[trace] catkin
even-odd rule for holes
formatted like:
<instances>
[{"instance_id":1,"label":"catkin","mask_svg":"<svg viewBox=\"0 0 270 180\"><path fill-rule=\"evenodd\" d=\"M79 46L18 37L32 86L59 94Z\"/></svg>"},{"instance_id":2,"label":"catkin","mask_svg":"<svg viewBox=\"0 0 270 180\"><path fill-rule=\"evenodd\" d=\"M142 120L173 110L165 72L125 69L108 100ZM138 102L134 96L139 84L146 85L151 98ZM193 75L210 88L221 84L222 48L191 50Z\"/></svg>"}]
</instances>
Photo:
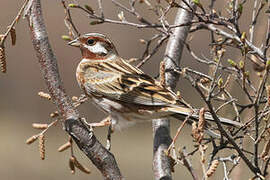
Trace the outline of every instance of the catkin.
<instances>
[{"instance_id":1,"label":"catkin","mask_svg":"<svg viewBox=\"0 0 270 180\"><path fill-rule=\"evenodd\" d=\"M205 84L210 82L211 81L207 78L201 78L200 81L200 83Z\"/></svg>"},{"instance_id":2,"label":"catkin","mask_svg":"<svg viewBox=\"0 0 270 180\"><path fill-rule=\"evenodd\" d=\"M55 117L59 116L59 115L58 111L56 111L50 114L51 119L52 118L56 118Z\"/></svg>"},{"instance_id":3,"label":"catkin","mask_svg":"<svg viewBox=\"0 0 270 180\"><path fill-rule=\"evenodd\" d=\"M147 43L146 40L142 39L139 39L139 42L143 44L146 44Z\"/></svg>"},{"instance_id":4,"label":"catkin","mask_svg":"<svg viewBox=\"0 0 270 180\"><path fill-rule=\"evenodd\" d=\"M31 144L35 141L37 141L35 140L39 137L35 135L33 136L32 136L26 140L26 144Z\"/></svg>"},{"instance_id":5,"label":"catkin","mask_svg":"<svg viewBox=\"0 0 270 180\"><path fill-rule=\"evenodd\" d=\"M13 47L16 43L16 32L14 27L12 27L10 31L11 40Z\"/></svg>"},{"instance_id":6,"label":"catkin","mask_svg":"<svg viewBox=\"0 0 270 180\"><path fill-rule=\"evenodd\" d=\"M71 145L71 144L72 143L68 142L64 144L57 149L59 150L57 151L62 152L72 146Z\"/></svg>"},{"instance_id":7,"label":"catkin","mask_svg":"<svg viewBox=\"0 0 270 180\"><path fill-rule=\"evenodd\" d=\"M82 165L74 156L73 159L72 159L74 163L75 167L76 167L80 170L85 173L90 174L90 170Z\"/></svg>"},{"instance_id":8,"label":"catkin","mask_svg":"<svg viewBox=\"0 0 270 180\"><path fill-rule=\"evenodd\" d=\"M268 140L265 144L262 152L260 156L263 160L268 154L270 150L270 140Z\"/></svg>"},{"instance_id":9,"label":"catkin","mask_svg":"<svg viewBox=\"0 0 270 180\"><path fill-rule=\"evenodd\" d=\"M72 174L76 173L75 172L75 167L74 163L75 159L72 155L69 160L69 166Z\"/></svg>"},{"instance_id":10,"label":"catkin","mask_svg":"<svg viewBox=\"0 0 270 180\"><path fill-rule=\"evenodd\" d=\"M38 92L38 94L39 96L48 100L51 100L51 96L47 93L40 91L42 92Z\"/></svg>"},{"instance_id":11,"label":"catkin","mask_svg":"<svg viewBox=\"0 0 270 180\"><path fill-rule=\"evenodd\" d=\"M48 124L34 123L32 125L33 128L38 129L47 129L48 128Z\"/></svg>"},{"instance_id":12,"label":"catkin","mask_svg":"<svg viewBox=\"0 0 270 180\"><path fill-rule=\"evenodd\" d=\"M39 147L40 157L43 161L45 158L45 137L43 134L39 136Z\"/></svg>"},{"instance_id":13,"label":"catkin","mask_svg":"<svg viewBox=\"0 0 270 180\"><path fill-rule=\"evenodd\" d=\"M204 131L205 123L205 119L204 115L205 113L205 109L203 108L201 108L199 114L199 116L198 129L201 133L202 132Z\"/></svg>"},{"instance_id":14,"label":"catkin","mask_svg":"<svg viewBox=\"0 0 270 180\"><path fill-rule=\"evenodd\" d=\"M7 67L6 63L6 59L5 48L4 47L0 47L0 69L2 73L6 73Z\"/></svg>"},{"instance_id":15,"label":"catkin","mask_svg":"<svg viewBox=\"0 0 270 180\"><path fill-rule=\"evenodd\" d=\"M209 177L213 175L216 170L218 166L219 162L218 160L214 160L211 164L211 165L207 171L206 173L207 177Z\"/></svg>"},{"instance_id":16,"label":"catkin","mask_svg":"<svg viewBox=\"0 0 270 180\"><path fill-rule=\"evenodd\" d=\"M166 62L162 61L160 63L160 82L161 86L165 87L166 86L165 75L165 63Z\"/></svg>"}]
</instances>

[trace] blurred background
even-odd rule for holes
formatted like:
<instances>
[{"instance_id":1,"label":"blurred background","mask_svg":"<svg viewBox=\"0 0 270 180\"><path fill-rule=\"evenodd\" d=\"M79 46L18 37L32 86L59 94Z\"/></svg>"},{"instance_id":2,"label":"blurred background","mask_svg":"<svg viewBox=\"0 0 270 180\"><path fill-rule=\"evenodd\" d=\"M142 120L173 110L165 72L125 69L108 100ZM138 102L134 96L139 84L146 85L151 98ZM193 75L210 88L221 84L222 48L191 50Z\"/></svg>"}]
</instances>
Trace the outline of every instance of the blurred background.
<instances>
[{"instance_id":1,"label":"blurred background","mask_svg":"<svg viewBox=\"0 0 270 180\"><path fill-rule=\"evenodd\" d=\"M36 93L43 91L47 92L40 71L30 38L26 19L22 19L16 27L17 37L16 46L12 47L10 41L7 44L7 74L0 73L0 138L1 142L0 149L0 171L1 179L9 180L22 179L37 179L42 180L49 179L53 180L60 179L102 179L100 174L87 158L77 149L75 154L82 164L90 168L92 173L88 175L78 171L73 176L70 172L68 165L69 151L61 153L57 152L58 147L68 140L67 134L62 129L61 123L51 128L46 135L46 157L44 161L40 160L37 142L30 145L24 144L27 138L39 132L31 127L33 122L44 123L52 122L48 115L56 110L54 105L47 101L40 98ZM153 179L152 166L152 131L151 122L146 122L112 134L112 151L116 158L122 173L126 179ZM60 71L67 93L72 96L79 96L81 92L75 78L75 70L81 56L79 50L68 46L66 42L62 40L60 36L68 34L64 22L64 11L60 1L42 1L43 12L51 44L57 58ZM90 26L88 18L79 11L73 10L73 19L81 33L98 32L108 35L117 48L120 55L125 58L140 58L145 48L138 40L152 38L154 30L149 29L137 29L133 27L109 24ZM4 33L22 5L24 1L6 0L1 0L0 23L0 32ZM201 32L193 35L191 46L198 55L209 56L209 32ZM197 94L185 80L179 79L178 88L185 99L195 106L199 107L203 104ZM98 122L106 116L89 102L79 107L80 114L86 117L89 122ZM142 69L153 77L158 74L159 64L163 57L164 45L159 51ZM185 127L177 142L177 147L186 147L189 152L193 149L193 145L189 127ZM182 59L181 66L188 66L207 73L207 67L196 62L185 49ZM116 19L120 10L113 6L110 1L103 1L105 16ZM175 167L174 179L192 179L187 170L179 165ZM105 144L107 128L99 128L94 130L97 137ZM247 8L244 19L241 24L247 32L251 17ZM201 168L198 160L199 156L193 156L191 160L195 169L201 173ZM87 1L80 1L80 4L89 4L96 10L96 1L91 0ZM172 121L172 136L180 124L179 122ZM219 171L212 179L218 179L223 176L222 168L220 164ZM235 171L239 173L245 172L240 179L245 179L250 172L242 169ZM229 57L236 60L239 54L232 52ZM172 24L175 11L169 14L169 20ZM155 17L150 13L144 13L145 17L149 19ZM226 3L219 2L219 7L224 7ZM264 20L260 18L258 24L263 24ZM126 14L126 18L134 19ZM235 179L239 179L235 173ZM248 3L244 7L249 7Z\"/></svg>"}]
</instances>

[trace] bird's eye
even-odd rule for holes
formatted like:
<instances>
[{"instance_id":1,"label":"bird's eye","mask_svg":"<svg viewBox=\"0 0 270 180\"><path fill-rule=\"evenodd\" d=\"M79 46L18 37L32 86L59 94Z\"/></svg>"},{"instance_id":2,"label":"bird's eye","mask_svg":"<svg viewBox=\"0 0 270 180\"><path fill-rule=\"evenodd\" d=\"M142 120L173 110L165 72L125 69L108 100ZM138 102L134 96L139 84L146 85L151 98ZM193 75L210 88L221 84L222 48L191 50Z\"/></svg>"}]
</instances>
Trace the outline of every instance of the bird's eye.
<instances>
[{"instance_id":1,"label":"bird's eye","mask_svg":"<svg viewBox=\"0 0 270 180\"><path fill-rule=\"evenodd\" d=\"M97 42L93 39L88 39L87 42L88 45L93 45Z\"/></svg>"}]
</instances>

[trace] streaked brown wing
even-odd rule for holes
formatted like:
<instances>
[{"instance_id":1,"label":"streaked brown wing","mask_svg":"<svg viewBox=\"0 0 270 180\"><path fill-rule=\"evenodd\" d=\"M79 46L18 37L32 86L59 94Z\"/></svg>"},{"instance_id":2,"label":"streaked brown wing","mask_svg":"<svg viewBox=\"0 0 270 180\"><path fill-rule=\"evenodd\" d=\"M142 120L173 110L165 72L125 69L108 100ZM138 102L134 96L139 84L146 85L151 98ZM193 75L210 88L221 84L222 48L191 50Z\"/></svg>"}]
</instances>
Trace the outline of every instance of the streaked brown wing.
<instances>
[{"instance_id":1,"label":"streaked brown wing","mask_svg":"<svg viewBox=\"0 0 270 180\"><path fill-rule=\"evenodd\" d=\"M127 102L133 102L137 104L146 105L162 105L177 104L178 99L175 95L175 94L161 86L153 79L150 77L144 74L125 74L127 75L122 75L120 79L120 83L122 86L125 92L120 96L120 100Z\"/></svg>"},{"instance_id":2,"label":"streaked brown wing","mask_svg":"<svg viewBox=\"0 0 270 180\"><path fill-rule=\"evenodd\" d=\"M163 105L178 104L179 101L175 94L169 90L159 85L154 79L149 76L145 74L140 70L132 66L123 60L120 60L112 62L107 62L99 63L98 66L99 71L95 73L95 76L93 76L86 81L87 87L93 89L92 92L98 95L102 95L118 100L128 103L131 103L143 105Z\"/></svg>"}]
</instances>

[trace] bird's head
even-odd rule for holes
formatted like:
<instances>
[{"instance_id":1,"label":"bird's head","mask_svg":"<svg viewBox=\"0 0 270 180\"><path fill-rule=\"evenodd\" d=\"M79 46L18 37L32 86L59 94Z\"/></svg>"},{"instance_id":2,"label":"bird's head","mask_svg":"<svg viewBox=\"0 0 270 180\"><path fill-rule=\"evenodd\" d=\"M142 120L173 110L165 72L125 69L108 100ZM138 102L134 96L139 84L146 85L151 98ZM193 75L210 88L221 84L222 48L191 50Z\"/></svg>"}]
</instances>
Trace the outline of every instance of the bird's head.
<instances>
[{"instance_id":1,"label":"bird's head","mask_svg":"<svg viewBox=\"0 0 270 180\"><path fill-rule=\"evenodd\" d=\"M83 58L91 59L96 60L101 60L106 58L111 55L118 55L118 54L114 45L113 44L105 35L97 33L89 33L80 36L77 38L69 42L68 44L72 46L79 47L81 50Z\"/></svg>"}]
</instances>

